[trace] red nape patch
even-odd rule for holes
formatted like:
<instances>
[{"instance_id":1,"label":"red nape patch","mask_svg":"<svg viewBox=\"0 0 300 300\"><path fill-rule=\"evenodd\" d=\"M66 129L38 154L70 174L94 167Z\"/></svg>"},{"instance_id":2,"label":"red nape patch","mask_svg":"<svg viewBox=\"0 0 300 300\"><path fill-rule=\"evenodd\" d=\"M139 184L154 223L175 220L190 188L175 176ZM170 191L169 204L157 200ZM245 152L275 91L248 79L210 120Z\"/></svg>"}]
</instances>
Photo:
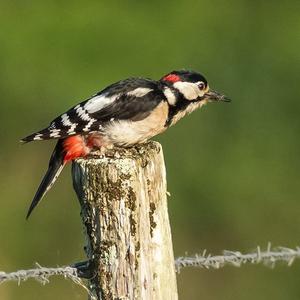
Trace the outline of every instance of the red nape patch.
<instances>
[{"instance_id":1,"label":"red nape patch","mask_svg":"<svg viewBox=\"0 0 300 300\"><path fill-rule=\"evenodd\" d=\"M76 158L86 156L90 151L90 150L87 146L83 137L79 135L77 135L66 138L63 143L63 147L65 154L64 158L64 162L67 162L72 160Z\"/></svg>"},{"instance_id":2,"label":"red nape patch","mask_svg":"<svg viewBox=\"0 0 300 300\"><path fill-rule=\"evenodd\" d=\"M174 83L182 80L181 79L178 75L172 74L168 74L170 75L167 75L164 77L163 78L164 81L168 81Z\"/></svg>"}]
</instances>

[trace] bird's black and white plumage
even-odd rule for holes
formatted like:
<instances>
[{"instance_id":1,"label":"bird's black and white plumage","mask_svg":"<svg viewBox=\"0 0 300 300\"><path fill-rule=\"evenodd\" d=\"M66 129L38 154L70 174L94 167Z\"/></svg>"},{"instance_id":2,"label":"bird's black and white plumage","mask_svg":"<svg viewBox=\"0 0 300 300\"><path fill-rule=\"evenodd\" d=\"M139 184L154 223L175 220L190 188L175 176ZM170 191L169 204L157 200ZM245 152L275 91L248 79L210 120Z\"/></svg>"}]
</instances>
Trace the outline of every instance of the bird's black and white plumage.
<instances>
[{"instance_id":1,"label":"bird's black and white plumage","mask_svg":"<svg viewBox=\"0 0 300 300\"><path fill-rule=\"evenodd\" d=\"M155 80L139 78L130 78L112 84L88 99L75 106L52 121L48 127L24 138L23 142L52 139L58 139L58 143L53 153L49 164L49 168L35 196L28 213L27 218L36 205L53 184L65 163L78 157L85 156L94 148L103 148L114 146L129 146L144 142L165 130L187 114L210 101L229 101L226 97L210 89L206 80L202 75L196 72L185 71L174 71L164 76L159 80Z\"/></svg>"},{"instance_id":2,"label":"bird's black and white plumage","mask_svg":"<svg viewBox=\"0 0 300 300\"><path fill-rule=\"evenodd\" d=\"M92 131L103 131L105 126L114 122L122 120L129 120L136 121L141 120L148 116L151 112L165 97L161 90L159 82L140 78L130 78L113 84L72 108L65 113L55 119L51 122L50 126L23 139L26 142L34 140L40 140L56 138L64 138L71 135L88 133Z\"/></svg>"}]
</instances>

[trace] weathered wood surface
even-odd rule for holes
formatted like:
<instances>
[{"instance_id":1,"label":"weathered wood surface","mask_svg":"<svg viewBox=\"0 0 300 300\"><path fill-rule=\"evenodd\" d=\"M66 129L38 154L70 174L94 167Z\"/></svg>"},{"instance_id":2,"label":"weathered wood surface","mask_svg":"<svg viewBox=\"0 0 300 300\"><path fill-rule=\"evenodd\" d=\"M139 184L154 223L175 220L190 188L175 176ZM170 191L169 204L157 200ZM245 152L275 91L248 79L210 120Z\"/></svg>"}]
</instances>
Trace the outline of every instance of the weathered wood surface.
<instances>
[{"instance_id":1,"label":"weathered wood surface","mask_svg":"<svg viewBox=\"0 0 300 300\"><path fill-rule=\"evenodd\" d=\"M128 149L116 148L107 152L104 156L96 155L83 159L78 159L73 164L73 183L80 202L82 219L86 229L87 244L85 248L88 258L93 260L95 268L95 275L91 280L91 289L98 299L113 299L174 300L178 298L170 227L167 206L165 165L161 145L155 141Z\"/></svg>"}]
</instances>

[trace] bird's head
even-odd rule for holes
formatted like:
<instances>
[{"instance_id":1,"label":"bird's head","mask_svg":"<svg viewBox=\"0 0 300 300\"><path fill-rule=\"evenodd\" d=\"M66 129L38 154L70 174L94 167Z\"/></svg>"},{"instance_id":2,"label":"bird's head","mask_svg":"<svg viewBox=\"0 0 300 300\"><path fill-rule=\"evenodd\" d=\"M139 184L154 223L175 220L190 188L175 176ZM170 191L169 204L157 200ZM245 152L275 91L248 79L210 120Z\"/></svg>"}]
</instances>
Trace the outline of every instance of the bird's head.
<instances>
[{"instance_id":1,"label":"bird's head","mask_svg":"<svg viewBox=\"0 0 300 300\"><path fill-rule=\"evenodd\" d=\"M175 90L187 100L193 102L200 102L200 101L204 104L208 102L212 102L219 101L229 102L231 100L224 95L223 95L215 91L210 89L207 81L204 76L194 71L181 70L179 71L174 71L162 77L161 80L165 84Z\"/></svg>"}]
</instances>

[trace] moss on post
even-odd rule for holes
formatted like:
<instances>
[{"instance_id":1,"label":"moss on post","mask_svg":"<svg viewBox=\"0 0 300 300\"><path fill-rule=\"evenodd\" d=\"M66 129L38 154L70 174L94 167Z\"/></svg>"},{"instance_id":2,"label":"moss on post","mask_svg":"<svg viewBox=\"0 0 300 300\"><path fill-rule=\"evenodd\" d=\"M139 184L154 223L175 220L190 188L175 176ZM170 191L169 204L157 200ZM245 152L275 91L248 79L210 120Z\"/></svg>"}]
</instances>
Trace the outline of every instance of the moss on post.
<instances>
[{"instance_id":1,"label":"moss on post","mask_svg":"<svg viewBox=\"0 0 300 300\"><path fill-rule=\"evenodd\" d=\"M93 261L95 275L91 280L91 290L98 299L136 299L177 300L177 291L171 235L167 208L165 167L161 145L156 142L148 142L148 143L130 148L116 148L107 152L104 157L96 153L89 157L76 160L73 164L73 183L81 205L81 216L86 230L87 244L85 248L88 258Z\"/></svg>"}]
</instances>

